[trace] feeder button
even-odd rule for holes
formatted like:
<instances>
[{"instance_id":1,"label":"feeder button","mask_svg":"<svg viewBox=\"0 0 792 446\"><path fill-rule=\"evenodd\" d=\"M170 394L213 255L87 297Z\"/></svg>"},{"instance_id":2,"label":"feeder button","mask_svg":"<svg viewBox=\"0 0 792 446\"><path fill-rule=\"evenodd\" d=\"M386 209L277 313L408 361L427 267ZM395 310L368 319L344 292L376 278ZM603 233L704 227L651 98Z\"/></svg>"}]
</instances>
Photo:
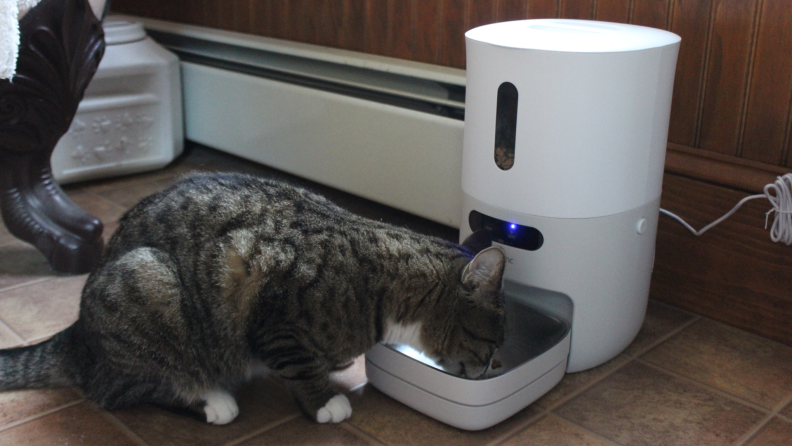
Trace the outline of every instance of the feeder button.
<instances>
[{"instance_id":1,"label":"feeder button","mask_svg":"<svg viewBox=\"0 0 792 446\"><path fill-rule=\"evenodd\" d=\"M642 234L646 231L647 225L645 218L640 218L637 223L636 227L638 234Z\"/></svg>"}]
</instances>

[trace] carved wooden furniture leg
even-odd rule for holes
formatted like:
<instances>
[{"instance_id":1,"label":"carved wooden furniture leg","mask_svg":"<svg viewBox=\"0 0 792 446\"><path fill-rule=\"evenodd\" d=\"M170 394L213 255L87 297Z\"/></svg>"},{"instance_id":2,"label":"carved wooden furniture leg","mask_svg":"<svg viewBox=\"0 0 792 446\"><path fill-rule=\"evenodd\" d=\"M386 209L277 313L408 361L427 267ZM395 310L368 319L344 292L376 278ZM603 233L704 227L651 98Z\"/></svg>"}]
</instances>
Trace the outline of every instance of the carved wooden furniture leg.
<instances>
[{"instance_id":1,"label":"carved wooden furniture leg","mask_svg":"<svg viewBox=\"0 0 792 446\"><path fill-rule=\"evenodd\" d=\"M66 273L82 273L90 271L99 260L103 248L102 223L95 217L82 210L67 197L52 177L50 159L53 149L61 137L69 128L85 89L93 76L104 52L104 34L100 23L85 0L43 0L20 20L21 39L16 76L11 80L0 80L0 208L5 224L12 234L35 245L46 257L54 270Z\"/></svg>"}]
</instances>

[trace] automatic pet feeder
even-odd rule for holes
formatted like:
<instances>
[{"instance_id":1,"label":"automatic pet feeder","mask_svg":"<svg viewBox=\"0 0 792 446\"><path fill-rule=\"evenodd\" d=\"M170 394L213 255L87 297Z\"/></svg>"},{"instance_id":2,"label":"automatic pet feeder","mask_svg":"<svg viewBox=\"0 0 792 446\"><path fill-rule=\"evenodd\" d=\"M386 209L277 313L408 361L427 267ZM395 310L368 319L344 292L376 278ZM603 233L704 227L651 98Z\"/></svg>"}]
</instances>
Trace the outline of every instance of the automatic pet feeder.
<instances>
[{"instance_id":1,"label":"automatic pet feeder","mask_svg":"<svg viewBox=\"0 0 792 446\"><path fill-rule=\"evenodd\" d=\"M462 182L464 194L461 238L482 227L490 230L496 243L508 252L505 288L509 330L505 344L500 350L502 367L481 380L469 380L443 372L398 346L377 345L365 356L369 381L384 393L438 420L463 429L476 430L492 426L527 406L555 386L565 374L595 367L615 357L634 339L644 319L652 269L673 84L680 37L665 31L632 25L574 20L550 19L507 22L478 27L467 32L467 85Z\"/></svg>"}]
</instances>

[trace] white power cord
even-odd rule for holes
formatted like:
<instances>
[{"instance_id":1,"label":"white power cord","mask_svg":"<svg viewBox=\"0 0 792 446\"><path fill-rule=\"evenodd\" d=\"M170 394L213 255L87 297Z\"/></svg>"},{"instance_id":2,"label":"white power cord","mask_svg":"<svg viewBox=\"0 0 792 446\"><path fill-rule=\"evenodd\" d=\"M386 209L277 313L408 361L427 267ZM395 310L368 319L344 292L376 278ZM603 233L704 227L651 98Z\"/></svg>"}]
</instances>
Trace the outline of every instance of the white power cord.
<instances>
[{"instance_id":1,"label":"white power cord","mask_svg":"<svg viewBox=\"0 0 792 446\"><path fill-rule=\"evenodd\" d=\"M737 203L734 208L720 218L701 229L697 231L681 218L675 214L662 208L659 211L677 220L695 235L699 236L729 217L741 207L745 202L759 198L767 198L774 207L766 213L766 229L770 214L775 212L775 217L770 233L771 238L775 243L780 241L788 245L792 245L792 174L788 173L778 178L774 183L768 184L764 187L764 194L754 195L746 197ZM770 194L772 189L775 194Z\"/></svg>"}]
</instances>

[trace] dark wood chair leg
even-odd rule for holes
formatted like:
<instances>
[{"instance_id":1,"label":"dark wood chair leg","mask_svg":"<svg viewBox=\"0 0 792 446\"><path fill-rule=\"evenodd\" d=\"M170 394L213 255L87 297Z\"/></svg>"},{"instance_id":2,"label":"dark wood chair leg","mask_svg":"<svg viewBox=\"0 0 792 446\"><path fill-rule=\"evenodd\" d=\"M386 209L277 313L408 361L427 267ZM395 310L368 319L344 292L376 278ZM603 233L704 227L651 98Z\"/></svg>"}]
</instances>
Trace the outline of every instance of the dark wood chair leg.
<instances>
[{"instance_id":1,"label":"dark wood chair leg","mask_svg":"<svg viewBox=\"0 0 792 446\"><path fill-rule=\"evenodd\" d=\"M43 0L20 20L21 39L16 76L11 80L0 80L0 209L5 223L11 233L37 247L46 257L54 270L66 273L82 273L90 271L99 261L103 247L102 224L97 218L85 212L67 197L52 177L50 159L54 147L69 127L86 88L97 68L104 51L104 34L100 23L85 0Z\"/></svg>"}]
</instances>

